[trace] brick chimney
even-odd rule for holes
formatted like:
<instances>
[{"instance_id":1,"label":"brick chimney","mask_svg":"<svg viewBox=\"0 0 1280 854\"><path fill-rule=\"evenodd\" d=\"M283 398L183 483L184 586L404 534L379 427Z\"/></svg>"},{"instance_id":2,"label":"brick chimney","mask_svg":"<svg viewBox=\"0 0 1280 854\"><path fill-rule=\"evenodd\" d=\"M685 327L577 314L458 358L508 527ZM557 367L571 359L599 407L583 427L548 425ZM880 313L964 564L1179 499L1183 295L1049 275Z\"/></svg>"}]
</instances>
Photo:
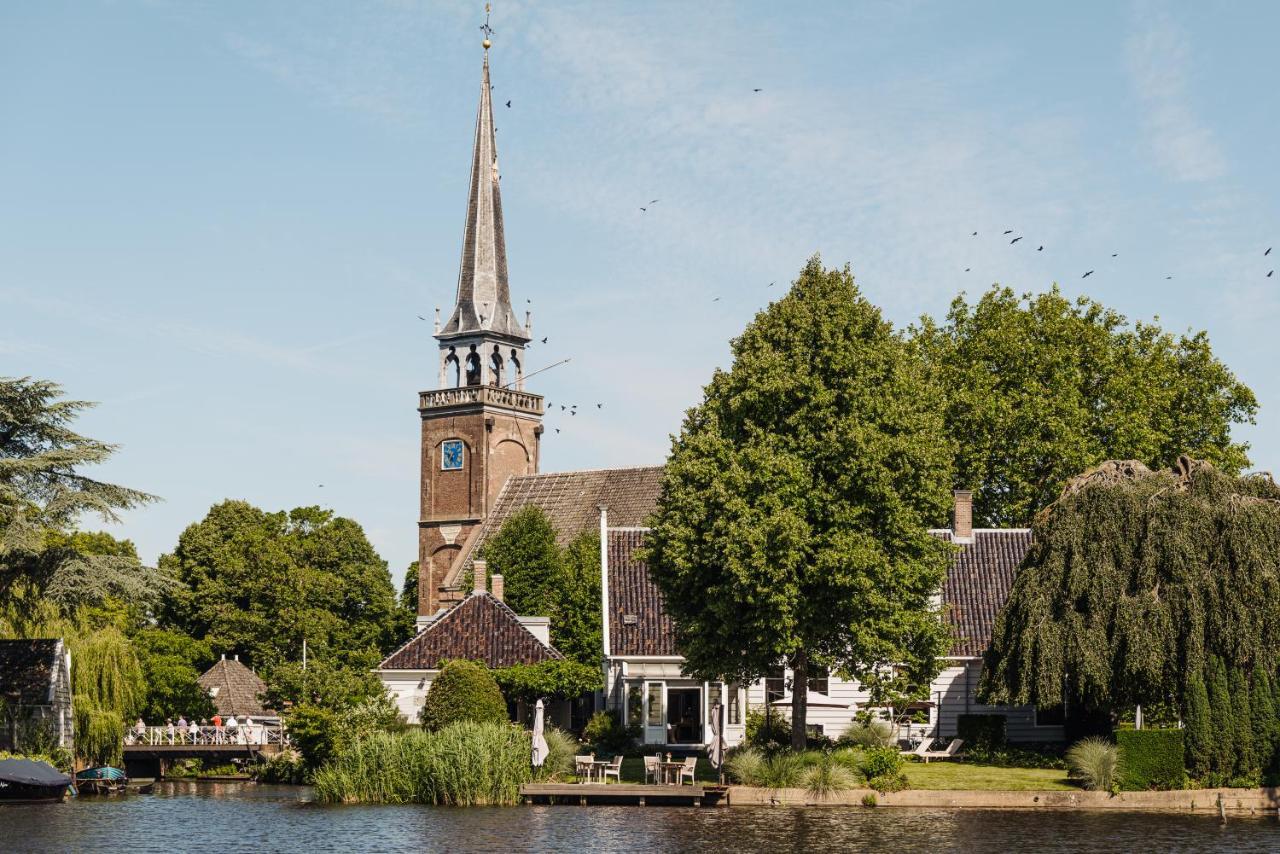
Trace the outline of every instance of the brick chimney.
<instances>
[{"instance_id":1,"label":"brick chimney","mask_svg":"<svg viewBox=\"0 0 1280 854\"><path fill-rule=\"evenodd\" d=\"M954 490L953 495L954 500L952 532L954 538L965 540L972 539L973 534L972 517L972 492L968 490Z\"/></svg>"},{"instance_id":2,"label":"brick chimney","mask_svg":"<svg viewBox=\"0 0 1280 854\"><path fill-rule=\"evenodd\" d=\"M487 587L487 563L483 560L475 560L473 563L473 593L482 593L486 591Z\"/></svg>"},{"instance_id":3,"label":"brick chimney","mask_svg":"<svg viewBox=\"0 0 1280 854\"><path fill-rule=\"evenodd\" d=\"M491 587L491 595L500 602L503 601L504 587L504 580L502 574L493 574L490 581Z\"/></svg>"}]
</instances>

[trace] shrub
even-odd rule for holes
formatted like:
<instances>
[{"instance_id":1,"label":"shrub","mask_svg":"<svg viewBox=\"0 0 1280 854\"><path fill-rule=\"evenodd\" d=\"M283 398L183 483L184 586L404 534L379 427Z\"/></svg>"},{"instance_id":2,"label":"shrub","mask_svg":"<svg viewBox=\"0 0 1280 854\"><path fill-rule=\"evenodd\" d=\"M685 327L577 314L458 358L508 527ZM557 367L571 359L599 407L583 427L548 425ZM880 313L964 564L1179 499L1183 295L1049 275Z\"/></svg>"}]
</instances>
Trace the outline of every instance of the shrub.
<instances>
[{"instance_id":1,"label":"shrub","mask_svg":"<svg viewBox=\"0 0 1280 854\"><path fill-rule=\"evenodd\" d=\"M520 786L531 778L529 733L508 723L482 723L463 721L433 732L378 733L346 744L333 759L314 774L317 799L330 803L418 803L455 806L502 805L518 803Z\"/></svg>"},{"instance_id":2,"label":"shrub","mask_svg":"<svg viewBox=\"0 0 1280 854\"><path fill-rule=\"evenodd\" d=\"M892 746L895 742L893 726L887 721L873 719L865 722L854 722L836 741L837 747L861 747L865 748Z\"/></svg>"},{"instance_id":3,"label":"shrub","mask_svg":"<svg viewBox=\"0 0 1280 854\"><path fill-rule=\"evenodd\" d=\"M743 746L732 751L726 758L726 768L732 777L739 783L746 786L763 786L765 756L760 749L750 746Z\"/></svg>"},{"instance_id":4,"label":"shrub","mask_svg":"<svg viewBox=\"0 0 1280 854\"><path fill-rule=\"evenodd\" d=\"M1184 764L1184 732L1179 729L1145 729L1141 730L1120 730L1116 732L1117 745L1122 757L1120 779L1122 787L1127 790L1178 789L1184 787L1186 775Z\"/></svg>"},{"instance_id":5,"label":"shrub","mask_svg":"<svg viewBox=\"0 0 1280 854\"><path fill-rule=\"evenodd\" d=\"M861 802L863 806L870 807L876 807L878 802L875 792L871 792L864 795Z\"/></svg>"},{"instance_id":6,"label":"shrub","mask_svg":"<svg viewBox=\"0 0 1280 854\"><path fill-rule=\"evenodd\" d=\"M555 780L570 774L575 770L574 757L579 751L579 743L569 734L559 729L547 727L544 731L544 736L548 749L547 756L542 766L534 770L534 777L541 781Z\"/></svg>"},{"instance_id":7,"label":"shrub","mask_svg":"<svg viewBox=\"0 0 1280 854\"><path fill-rule=\"evenodd\" d=\"M616 710L596 712L583 730L583 738L586 743L591 745L599 752L612 755L625 753L640 736L638 727L623 727L620 720L620 713Z\"/></svg>"},{"instance_id":8,"label":"shrub","mask_svg":"<svg viewBox=\"0 0 1280 854\"><path fill-rule=\"evenodd\" d=\"M863 770L866 760L865 752L862 748L852 747L850 748L839 748L830 754L833 761L845 767L861 779L863 775Z\"/></svg>"},{"instance_id":9,"label":"shrub","mask_svg":"<svg viewBox=\"0 0 1280 854\"><path fill-rule=\"evenodd\" d=\"M462 721L481 723L506 723L508 719L506 703L493 677L483 665L476 662L457 660L447 662L430 686L419 718L425 730L435 732Z\"/></svg>"},{"instance_id":10,"label":"shrub","mask_svg":"<svg viewBox=\"0 0 1280 854\"><path fill-rule=\"evenodd\" d=\"M804 755L791 752L779 752L767 758L762 764L760 785L770 789L792 788L798 786L807 764Z\"/></svg>"},{"instance_id":11,"label":"shrub","mask_svg":"<svg viewBox=\"0 0 1280 854\"><path fill-rule=\"evenodd\" d=\"M250 767L250 773L256 782L267 784L303 784L306 778L306 767L300 754L294 751L286 751L262 759Z\"/></svg>"},{"instance_id":12,"label":"shrub","mask_svg":"<svg viewBox=\"0 0 1280 854\"><path fill-rule=\"evenodd\" d=\"M769 752L790 747L791 725L788 716L782 711L757 708L748 709L745 724L745 734L747 743Z\"/></svg>"},{"instance_id":13,"label":"shrub","mask_svg":"<svg viewBox=\"0 0 1280 854\"><path fill-rule=\"evenodd\" d=\"M1077 742L1065 753L1070 777L1079 781L1086 789L1100 791L1111 791L1116 781L1120 758L1119 749L1107 740L1097 737L1088 737Z\"/></svg>"},{"instance_id":14,"label":"shrub","mask_svg":"<svg viewBox=\"0 0 1280 854\"><path fill-rule=\"evenodd\" d=\"M870 780L883 777L893 777L901 774L905 761L903 757L895 747L876 747L866 750L863 756L862 773Z\"/></svg>"},{"instance_id":15,"label":"shrub","mask_svg":"<svg viewBox=\"0 0 1280 854\"><path fill-rule=\"evenodd\" d=\"M1060 769L1066 767L1061 748L1055 745L1040 745L1035 748L1006 746L994 749L975 748L971 750L966 742L964 747L965 759L971 763L989 765L1008 768L1047 768Z\"/></svg>"},{"instance_id":16,"label":"shrub","mask_svg":"<svg viewBox=\"0 0 1280 854\"><path fill-rule=\"evenodd\" d=\"M289 714L286 721L291 744L301 755L305 766L310 769L318 768L332 758L339 740L339 721L336 713L328 709L306 704L295 707Z\"/></svg>"},{"instance_id":17,"label":"shrub","mask_svg":"<svg viewBox=\"0 0 1280 854\"><path fill-rule=\"evenodd\" d=\"M897 792L905 789L909 787L909 783L906 777L905 773L899 772L895 774L888 774L870 778L867 783L868 786L878 792L885 793Z\"/></svg>"},{"instance_id":18,"label":"shrub","mask_svg":"<svg viewBox=\"0 0 1280 854\"><path fill-rule=\"evenodd\" d=\"M802 773L800 782L808 794L816 798L822 798L832 793L852 789L857 781L857 776L843 764L835 760L831 754L818 754L815 760Z\"/></svg>"},{"instance_id":19,"label":"shrub","mask_svg":"<svg viewBox=\"0 0 1280 854\"><path fill-rule=\"evenodd\" d=\"M996 714L962 714L957 716L957 737L963 739L967 751L979 750L988 751L1000 750L1006 743L1006 719L1004 715Z\"/></svg>"}]
</instances>

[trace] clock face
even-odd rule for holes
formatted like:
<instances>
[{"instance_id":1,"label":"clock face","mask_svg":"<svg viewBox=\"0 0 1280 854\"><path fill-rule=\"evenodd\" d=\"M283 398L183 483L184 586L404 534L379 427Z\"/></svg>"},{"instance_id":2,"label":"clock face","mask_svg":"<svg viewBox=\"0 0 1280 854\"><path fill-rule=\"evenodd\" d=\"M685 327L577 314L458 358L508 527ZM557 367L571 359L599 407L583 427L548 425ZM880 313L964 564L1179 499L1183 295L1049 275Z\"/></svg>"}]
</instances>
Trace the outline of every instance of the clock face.
<instances>
[{"instance_id":1,"label":"clock face","mask_svg":"<svg viewBox=\"0 0 1280 854\"><path fill-rule=\"evenodd\" d=\"M453 439L442 442L442 470L459 470L463 468L464 448L462 440Z\"/></svg>"}]
</instances>

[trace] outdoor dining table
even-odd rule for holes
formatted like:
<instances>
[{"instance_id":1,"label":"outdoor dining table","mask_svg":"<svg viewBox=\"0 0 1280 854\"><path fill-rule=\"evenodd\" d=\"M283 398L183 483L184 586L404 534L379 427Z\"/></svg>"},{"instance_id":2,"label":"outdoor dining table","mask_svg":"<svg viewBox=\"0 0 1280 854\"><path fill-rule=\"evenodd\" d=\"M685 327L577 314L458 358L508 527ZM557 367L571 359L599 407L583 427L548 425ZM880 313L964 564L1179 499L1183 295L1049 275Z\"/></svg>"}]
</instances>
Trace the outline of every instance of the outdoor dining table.
<instances>
[{"instance_id":1,"label":"outdoor dining table","mask_svg":"<svg viewBox=\"0 0 1280 854\"><path fill-rule=\"evenodd\" d=\"M684 766L683 761L660 761L659 766L662 780L665 785L674 785L678 784L680 771Z\"/></svg>"},{"instance_id":2,"label":"outdoor dining table","mask_svg":"<svg viewBox=\"0 0 1280 854\"><path fill-rule=\"evenodd\" d=\"M605 770L611 763L606 760L592 760L589 775L589 779L594 779L598 778L601 783L605 782L604 774Z\"/></svg>"}]
</instances>

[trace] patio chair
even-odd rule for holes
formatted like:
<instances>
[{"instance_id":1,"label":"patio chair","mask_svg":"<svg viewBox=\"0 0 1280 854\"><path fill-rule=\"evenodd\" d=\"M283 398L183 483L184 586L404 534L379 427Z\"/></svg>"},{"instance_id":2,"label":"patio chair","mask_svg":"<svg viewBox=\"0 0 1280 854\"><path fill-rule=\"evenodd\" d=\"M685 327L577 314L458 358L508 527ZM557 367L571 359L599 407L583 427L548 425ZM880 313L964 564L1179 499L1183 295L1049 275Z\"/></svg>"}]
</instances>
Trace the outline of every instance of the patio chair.
<instances>
[{"instance_id":1,"label":"patio chair","mask_svg":"<svg viewBox=\"0 0 1280 854\"><path fill-rule=\"evenodd\" d=\"M913 757L924 759L932 746L934 739L925 736L916 747L910 750L904 750L900 751L901 755L908 758Z\"/></svg>"},{"instance_id":2,"label":"patio chair","mask_svg":"<svg viewBox=\"0 0 1280 854\"><path fill-rule=\"evenodd\" d=\"M678 781L678 785L683 785L684 779L688 777L690 785L694 785L697 759L696 756L685 757L683 767L679 768Z\"/></svg>"},{"instance_id":3,"label":"patio chair","mask_svg":"<svg viewBox=\"0 0 1280 854\"><path fill-rule=\"evenodd\" d=\"M920 754L926 763L932 759L943 760L956 758L964 742L960 739L953 739L948 745L945 750L937 751L926 751Z\"/></svg>"},{"instance_id":4,"label":"patio chair","mask_svg":"<svg viewBox=\"0 0 1280 854\"><path fill-rule=\"evenodd\" d=\"M589 782L592 775L594 756L590 755L575 755L575 772L579 779L579 783L584 783Z\"/></svg>"},{"instance_id":5,"label":"patio chair","mask_svg":"<svg viewBox=\"0 0 1280 854\"><path fill-rule=\"evenodd\" d=\"M644 780L647 785L651 778L654 785L659 784L661 775L660 762L660 757L656 755L647 755L643 757L644 765Z\"/></svg>"},{"instance_id":6,"label":"patio chair","mask_svg":"<svg viewBox=\"0 0 1280 854\"><path fill-rule=\"evenodd\" d=\"M624 757L621 755L616 755L610 764L606 766L602 769L602 782L607 783L608 777L612 776L617 780L620 785L621 781L620 776L622 762Z\"/></svg>"}]
</instances>

